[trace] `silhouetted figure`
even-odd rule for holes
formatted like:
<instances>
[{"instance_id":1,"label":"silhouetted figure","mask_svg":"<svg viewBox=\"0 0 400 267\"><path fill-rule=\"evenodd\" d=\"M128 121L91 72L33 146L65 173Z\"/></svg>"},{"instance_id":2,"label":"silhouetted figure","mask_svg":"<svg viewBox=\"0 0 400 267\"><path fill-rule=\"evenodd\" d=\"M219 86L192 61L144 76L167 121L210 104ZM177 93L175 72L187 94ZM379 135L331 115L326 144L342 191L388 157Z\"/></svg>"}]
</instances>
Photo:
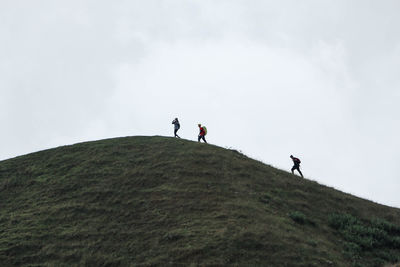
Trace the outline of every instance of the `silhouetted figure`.
<instances>
[{"instance_id":1,"label":"silhouetted figure","mask_svg":"<svg viewBox=\"0 0 400 267\"><path fill-rule=\"evenodd\" d=\"M292 160L294 164L294 165L291 170L292 174L294 174L294 170L297 170L300 174L302 178L303 176L303 175L301 171L300 170L300 163L301 163L300 159L297 158L292 155L290 155L290 157Z\"/></svg>"},{"instance_id":2,"label":"silhouetted figure","mask_svg":"<svg viewBox=\"0 0 400 267\"><path fill-rule=\"evenodd\" d=\"M176 137L180 138L177 134L177 132L180 128L180 124L178 120L178 118L175 118L172 122L173 125L174 123L174 137Z\"/></svg>"},{"instance_id":3,"label":"silhouetted figure","mask_svg":"<svg viewBox=\"0 0 400 267\"><path fill-rule=\"evenodd\" d=\"M207 135L207 131L205 126L202 127L201 124L198 124L199 130L200 131L198 137L198 142L200 142L201 138L206 144L207 142L205 138L206 133Z\"/></svg>"}]
</instances>

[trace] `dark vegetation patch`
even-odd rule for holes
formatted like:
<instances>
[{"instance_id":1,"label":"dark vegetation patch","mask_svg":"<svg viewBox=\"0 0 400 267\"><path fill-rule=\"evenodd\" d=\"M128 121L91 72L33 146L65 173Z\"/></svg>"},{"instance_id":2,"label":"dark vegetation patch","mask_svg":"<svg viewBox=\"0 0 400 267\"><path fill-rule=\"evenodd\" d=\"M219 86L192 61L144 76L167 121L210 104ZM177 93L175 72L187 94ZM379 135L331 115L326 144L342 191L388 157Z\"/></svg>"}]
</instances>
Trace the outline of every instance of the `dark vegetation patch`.
<instances>
[{"instance_id":1,"label":"dark vegetation patch","mask_svg":"<svg viewBox=\"0 0 400 267\"><path fill-rule=\"evenodd\" d=\"M329 225L338 232L343 239L344 254L349 258L353 260L354 264L363 264L363 259L368 256L373 256L375 264L383 264L386 262L395 263L400 261L399 248L400 250L400 226L390 223L383 219L366 219L362 220L352 215L348 214L335 213L329 216Z\"/></svg>"},{"instance_id":2,"label":"dark vegetation patch","mask_svg":"<svg viewBox=\"0 0 400 267\"><path fill-rule=\"evenodd\" d=\"M290 212L288 215L292 220L299 224L308 224L314 226L316 225L315 222L310 219L305 215L302 212L298 211L292 211L294 212Z\"/></svg>"}]
</instances>

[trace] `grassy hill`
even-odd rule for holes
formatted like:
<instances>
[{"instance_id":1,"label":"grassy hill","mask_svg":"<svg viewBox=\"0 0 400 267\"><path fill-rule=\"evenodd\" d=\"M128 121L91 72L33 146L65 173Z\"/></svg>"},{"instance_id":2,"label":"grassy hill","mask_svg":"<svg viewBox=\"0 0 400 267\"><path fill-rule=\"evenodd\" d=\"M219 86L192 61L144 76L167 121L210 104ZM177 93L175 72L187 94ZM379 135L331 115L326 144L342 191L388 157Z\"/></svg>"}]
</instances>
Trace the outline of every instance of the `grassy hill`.
<instances>
[{"instance_id":1,"label":"grassy hill","mask_svg":"<svg viewBox=\"0 0 400 267\"><path fill-rule=\"evenodd\" d=\"M249 158L236 151L205 144L163 137L126 137L66 146L35 153L0 162L0 266L122 266L177 265L194 266L198 265L279 266L379 266L400 261L400 210L364 200L274 168Z\"/></svg>"}]
</instances>

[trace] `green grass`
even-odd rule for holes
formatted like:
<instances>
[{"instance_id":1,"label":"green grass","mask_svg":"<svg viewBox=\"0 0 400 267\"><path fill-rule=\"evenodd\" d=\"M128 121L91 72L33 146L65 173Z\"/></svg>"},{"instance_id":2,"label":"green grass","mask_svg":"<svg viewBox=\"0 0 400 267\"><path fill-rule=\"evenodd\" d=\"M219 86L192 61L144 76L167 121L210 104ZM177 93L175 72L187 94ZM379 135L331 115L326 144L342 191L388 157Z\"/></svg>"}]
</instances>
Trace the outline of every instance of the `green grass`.
<instances>
[{"instance_id":1,"label":"green grass","mask_svg":"<svg viewBox=\"0 0 400 267\"><path fill-rule=\"evenodd\" d=\"M400 253L399 243L400 210L384 206L349 195L248 158L239 152L201 143L162 137L127 137L90 142L43 151L0 162L0 261L2 266L156 266L174 265L195 266L199 265L276 266L377 266L398 262Z\"/></svg>"}]
</instances>

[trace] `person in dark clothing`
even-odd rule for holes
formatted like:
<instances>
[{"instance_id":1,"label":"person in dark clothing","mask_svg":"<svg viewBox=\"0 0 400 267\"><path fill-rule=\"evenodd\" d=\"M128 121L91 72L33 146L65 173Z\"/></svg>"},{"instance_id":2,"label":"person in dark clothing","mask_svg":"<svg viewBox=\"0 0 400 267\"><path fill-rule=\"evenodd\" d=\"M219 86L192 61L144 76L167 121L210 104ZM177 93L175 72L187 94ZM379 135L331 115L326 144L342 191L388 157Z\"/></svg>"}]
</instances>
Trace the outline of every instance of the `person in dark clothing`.
<instances>
[{"instance_id":1,"label":"person in dark clothing","mask_svg":"<svg viewBox=\"0 0 400 267\"><path fill-rule=\"evenodd\" d=\"M303 175L301 171L300 170L300 163L301 163L300 159L297 158L292 155L290 155L290 157L292 160L294 164L294 165L291 170L292 174L294 174L294 170L297 170L300 174L303 179Z\"/></svg>"},{"instance_id":2,"label":"person in dark clothing","mask_svg":"<svg viewBox=\"0 0 400 267\"><path fill-rule=\"evenodd\" d=\"M174 123L174 137L176 137L180 138L177 134L177 132L180 128L180 124L178 120L178 118L175 118L172 122L173 125Z\"/></svg>"},{"instance_id":3,"label":"person in dark clothing","mask_svg":"<svg viewBox=\"0 0 400 267\"><path fill-rule=\"evenodd\" d=\"M201 128L201 124L198 124L199 130L200 131L198 137L198 142L200 142L201 138L206 144L207 142L205 138L206 132L206 131L202 126Z\"/></svg>"}]
</instances>

